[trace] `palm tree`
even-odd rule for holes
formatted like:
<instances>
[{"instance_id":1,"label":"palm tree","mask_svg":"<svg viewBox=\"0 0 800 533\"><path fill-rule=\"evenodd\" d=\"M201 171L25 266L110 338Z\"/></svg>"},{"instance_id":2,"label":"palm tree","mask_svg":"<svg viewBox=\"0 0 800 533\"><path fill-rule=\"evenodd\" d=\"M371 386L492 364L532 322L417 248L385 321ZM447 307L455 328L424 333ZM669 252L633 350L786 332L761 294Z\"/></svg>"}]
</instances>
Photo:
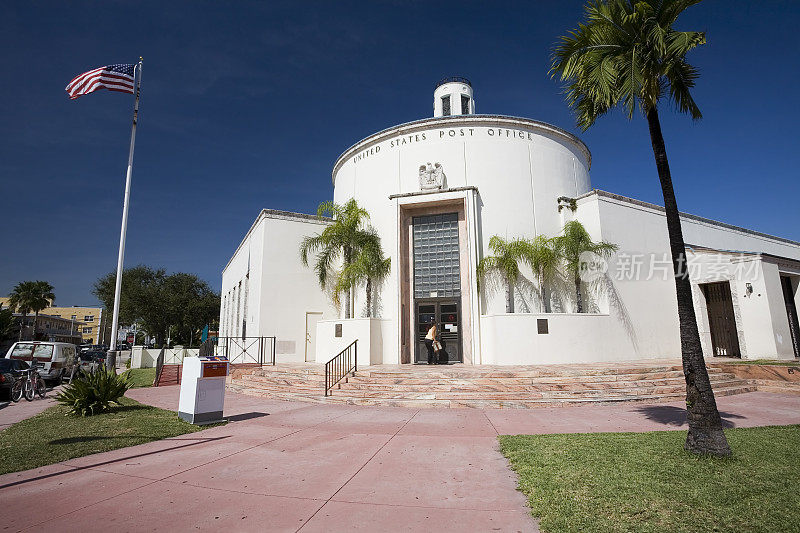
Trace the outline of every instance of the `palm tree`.
<instances>
[{"instance_id":1,"label":"palm tree","mask_svg":"<svg viewBox=\"0 0 800 533\"><path fill-rule=\"evenodd\" d=\"M683 366L687 387L688 432L685 449L697 453L729 455L730 449L722 429L722 424L703 358L686 263L686 252L674 190L658 113L658 103L663 98L671 102L682 112L689 113L695 121L703 116L690 93L699 75L698 70L686 61L687 53L706 42L705 32L674 30L673 25L683 11L701 0L596 0L585 5L586 21L568 35L562 37L553 54L551 76L558 76L565 82L568 103L576 109L578 125L585 131L603 114L621 104L630 120L638 106L647 119L656 166L662 190L675 279Z\"/></svg>"},{"instance_id":2,"label":"palm tree","mask_svg":"<svg viewBox=\"0 0 800 533\"><path fill-rule=\"evenodd\" d=\"M506 302L506 313L514 313L514 289L520 276L519 263L527 261L531 254L531 242L522 238L507 240L495 235L491 237L488 247L495 255L483 257L480 261L477 268L478 279L493 282L499 281L505 286Z\"/></svg>"},{"instance_id":3,"label":"palm tree","mask_svg":"<svg viewBox=\"0 0 800 533\"><path fill-rule=\"evenodd\" d=\"M25 281L17 284L9 296L9 307L16 310L22 314L23 318L20 327L19 340L22 340L22 335L23 325L26 317L29 312L34 312L35 316L33 324L33 333L32 340L36 339L38 319L39 312L51 305L55 300L54 289L52 285L44 281Z\"/></svg>"},{"instance_id":4,"label":"palm tree","mask_svg":"<svg viewBox=\"0 0 800 533\"><path fill-rule=\"evenodd\" d=\"M574 285L576 301L576 313L584 313L583 299L581 285L584 280L581 277L581 271L587 254L593 254L602 258L607 258L618 249L616 245L604 241L594 242L584 227L579 221L574 220L566 223L561 234L555 238L555 245L558 255L564 262L564 266Z\"/></svg>"},{"instance_id":5,"label":"palm tree","mask_svg":"<svg viewBox=\"0 0 800 533\"><path fill-rule=\"evenodd\" d=\"M380 284L388 275L391 269L391 258L384 258L379 236L372 228L368 228L360 235L356 246L359 250L353 261L341 271L335 292L338 294L354 288L363 282L365 285L367 316L373 317L373 294L374 286Z\"/></svg>"},{"instance_id":6,"label":"palm tree","mask_svg":"<svg viewBox=\"0 0 800 533\"><path fill-rule=\"evenodd\" d=\"M548 238L543 235L539 235L531 241L526 261L531 267L539 289L542 311L546 313L551 313L550 298L550 288L559 282L560 275L559 268L561 259L558 252L554 239Z\"/></svg>"},{"instance_id":7,"label":"palm tree","mask_svg":"<svg viewBox=\"0 0 800 533\"><path fill-rule=\"evenodd\" d=\"M329 216L333 219L333 223L329 225L318 235L305 237L301 243L300 252L302 264L307 267L309 263L309 255L316 253L314 269L317 274L320 286L324 289L328 286L334 265L341 258L343 270L347 269L355 259L359 251L359 244L367 241L365 225L369 222L369 213L358 205L353 198L342 205L331 202L324 202L318 207L317 216ZM348 286L345 290L345 318L351 318L351 298L352 286ZM341 287L337 275L334 281L334 287Z\"/></svg>"}]
</instances>

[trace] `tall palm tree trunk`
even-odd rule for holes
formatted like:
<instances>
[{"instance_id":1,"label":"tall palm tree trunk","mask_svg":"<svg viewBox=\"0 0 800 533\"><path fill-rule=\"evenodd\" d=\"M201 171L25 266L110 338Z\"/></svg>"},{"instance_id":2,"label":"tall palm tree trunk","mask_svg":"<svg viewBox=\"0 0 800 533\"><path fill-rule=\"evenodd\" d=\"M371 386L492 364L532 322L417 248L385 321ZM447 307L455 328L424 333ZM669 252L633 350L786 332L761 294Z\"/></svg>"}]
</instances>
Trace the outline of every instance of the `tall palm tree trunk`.
<instances>
[{"instance_id":1,"label":"tall palm tree trunk","mask_svg":"<svg viewBox=\"0 0 800 533\"><path fill-rule=\"evenodd\" d=\"M506 313L514 313L514 289L512 281L506 281Z\"/></svg>"},{"instance_id":2,"label":"tall palm tree trunk","mask_svg":"<svg viewBox=\"0 0 800 533\"><path fill-rule=\"evenodd\" d=\"M370 318L372 317L372 281L370 277L367 277L366 282L366 297L367 317Z\"/></svg>"},{"instance_id":3,"label":"tall palm tree trunk","mask_svg":"<svg viewBox=\"0 0 800 533\"><path fill-rule=\"evenodd\" d=\"M23 312L22 314L22 318L20 322L20 327L18 341L22 341L23 333L23 332L25 328L25 323L27 315L27 314Z\"/></svg>"},{"instance_id":4,"label":"tall palm tree trunk","mask_svg":"<svg viewBox=\"0 0 800 533\"><path fill-rule=\"evenodd\" d=\"M709 453L717 455L730 455L731 451L723 431L721 418L719 414L703 357L702 350L692 298L691 285L686 264L685 245L663 137L656 107L652 107L647 113L647 117L654 155L662 190L675 279L681 343L682 362L687 391L686 403L689 428L685 449L697 453Z\"/></svg>"},{"instance_id":5,"label":"tall palm tree trunk","mask_svg":"<svg viewBox=\"0 0 800 533\"><path fill-rule=\"evenodd\" d=\"M581 290L581 283L580 278L577 274L574 279L575 292L576 296L576 313L583 313L583 300Z\"/></svg>"},{"instance_id":6,"label":"tall palm tree trunk","mask_svg":"<svg viewBox=\"0 0 800 533\"><path fill-rule=\"evenodd\" d=\"M344 304L345 310L345 319L351 318L351 287L348 287L345 292L345 300ZM343 251L344 261L344 266L346 267L350 265L351 259L351 251L349 246L345 246Z\"/></svg>"},{"instance_id":7,"label":"tall palm tree trunk","mask_svg":"<svg viewBox=\"0 0 800 533\"><path fill-rule=\"evenodd\" d=\"M38 321L38 316L39 312L35 310L35 313L33 325L33 331L31 340L36 340Z\"/></svg>"}]
</instances>

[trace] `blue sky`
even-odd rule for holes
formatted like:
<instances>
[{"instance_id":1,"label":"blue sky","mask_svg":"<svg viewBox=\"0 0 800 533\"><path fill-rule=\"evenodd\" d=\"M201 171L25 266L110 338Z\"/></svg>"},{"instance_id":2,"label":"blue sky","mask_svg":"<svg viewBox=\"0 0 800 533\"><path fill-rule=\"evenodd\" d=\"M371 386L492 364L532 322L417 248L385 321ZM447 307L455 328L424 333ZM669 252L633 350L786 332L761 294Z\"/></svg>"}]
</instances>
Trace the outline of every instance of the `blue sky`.
<instances>
[{"instance_id":1,"label":"blue sky","mask_svg":"<svg viewBox=\"0 0 800 533\"><path fill-rule=\"evenodd\" d=\"M579 134L593 153L593 187L660 204L661 196L645 121L639 116L629 123L619 112L603 118L587 133L578 132L557 84L547 77L549 54L557 37L575 25L581 16L581 1L457 2L34 2L4 2L0 7L0 206L4 223L0 238L0 294L6 295L18 280L50 280L60 305L93 304L92 282L115 268L133 97L104 90L70 102L62 88L76 75L93 67L145 58L140 121L136 149L125 265L143 264L196 273L219 289L222 268L262 207L309 213L332 195L330 172L335 159L351 144L382 128L431 115L434 82L447 75L465 75L473 81L478 112L521 116L545 121ZM699 123L663 108L662 121L680 210L800 241L800 183L797 166L799 109L797 104L800 4L793 1L708 0L684 13L678 27L708 31L708 45L689 56L703 74L693 94L705 116Z\"/></svg>"}]
</instances>

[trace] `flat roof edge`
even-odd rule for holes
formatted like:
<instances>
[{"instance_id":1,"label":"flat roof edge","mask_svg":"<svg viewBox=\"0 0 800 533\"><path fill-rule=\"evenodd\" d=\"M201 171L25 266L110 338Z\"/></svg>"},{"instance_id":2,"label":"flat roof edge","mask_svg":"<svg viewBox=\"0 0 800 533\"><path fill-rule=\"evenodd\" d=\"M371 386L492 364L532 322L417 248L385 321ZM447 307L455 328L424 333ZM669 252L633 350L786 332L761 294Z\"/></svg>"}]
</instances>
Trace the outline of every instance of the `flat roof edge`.
<instances>
[{"instance_id":1,"label":"flat roof edge","mask_svg":"<svg viewBox=\"0 0 800 533\"><path fill-rule=\"evenodd\" d=\"M800 246L800 242L754 230L699 216L683 212L679 212L680 217L686 219L704 223L775 241L796 246ZM659 205L635 199L606 191L598 189L593 190L577 197L576 200L586 198L594 195L599 197L603 197L634 205L651 209L661 212L665 212L665 208Z\"/></svg>"},{"instance_id":2,"label":"flat roof edge","mask_svg":"<svg viewBox=\"0 0 800 533\"><path fill-rule=\"evenodd\" d=\"M279 210L265 208L261 210L249 229L246 233L224 267L221 272L224 273L230 265L232 261L261 220L265 218L288 220L300 222L322 224L322 225L330 223L332 219L328 217L323 217L301 213Z\"/></svg>"},{"instance_id":3,"label":"flat roof edge","mask_svg":"<svg viewBox=\"0 0 800 533\"><path fill-rule=\"evenodd\" d=\"M411 132L440 124L444 126L450 123L454 125L460 123L473 123L477 125L484 123L519 123L561 136L574 145L586 158L588 167L591 168L592 159L590 150L579 137L555 125L529 118L492 114L472 114L470 115L456 115L445 117L430 117L400 124L376 132L360 140L344 150L335 161L331 175L332 182L335 187L335 175L350 155L373 142L379 142L383 138L395 133L399 134L405 130Z\"/></svg>"}]
</instances>

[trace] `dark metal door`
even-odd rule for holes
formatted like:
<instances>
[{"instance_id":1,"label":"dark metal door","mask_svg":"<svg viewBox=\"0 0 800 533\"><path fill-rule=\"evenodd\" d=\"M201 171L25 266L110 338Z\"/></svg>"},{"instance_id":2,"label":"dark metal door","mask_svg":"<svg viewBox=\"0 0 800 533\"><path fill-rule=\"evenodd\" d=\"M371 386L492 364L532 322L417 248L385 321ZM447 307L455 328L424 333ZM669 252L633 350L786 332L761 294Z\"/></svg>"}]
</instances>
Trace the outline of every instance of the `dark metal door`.
<instances>
[{"instance_id":1,"label":"dark metal door","mask_svg":"<svg viewBox=\"0 0 800 533\"><path fill-rule=\"evenodd\" d=\"M781 281L791 336L792 343L795 357L800 357L800 324L798 320L798 315L794 297L794 291L792 285L791 278L787 276L781 276Z\"/></svg>"},{"instance_id":2,"label":"dark metal door","mask_svg":"<svg viewBox=\"0 0 800 533\"><path fill-rule=\"evenodd\" d=\"M713 351L713 356L741 357L735 318L730 290L730 286L728 282L704 284L703 289L706 298Z\"/></svg>"},{"instance_id":3,"label":"dark metal door","mask_svg":"<svg viewBox=\"0 0 800 533\"><path fill-rule=\"evenodd\" d=\"M424 341L430 326L431 320L435 320L437 324L441 341L448 356L448 363L462 362L462 352L460 318L460 303L455 300L443 300L439 301L424 301L416 303L416 318L415 322L416 342L415 363L427 363L427 349Z\"/></svg>"}]
</instances>

